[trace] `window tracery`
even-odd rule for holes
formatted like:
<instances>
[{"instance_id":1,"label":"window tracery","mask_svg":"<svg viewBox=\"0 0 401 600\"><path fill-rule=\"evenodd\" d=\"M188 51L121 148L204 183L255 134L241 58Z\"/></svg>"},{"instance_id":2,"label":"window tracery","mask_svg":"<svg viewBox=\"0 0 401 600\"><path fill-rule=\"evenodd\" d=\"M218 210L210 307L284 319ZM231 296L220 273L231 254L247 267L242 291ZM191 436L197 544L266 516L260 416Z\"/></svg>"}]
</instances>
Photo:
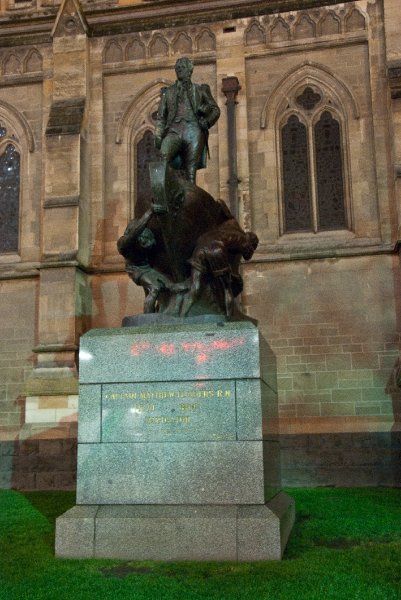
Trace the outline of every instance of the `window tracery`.
<instances>
[{"instance_id":1,"label":"window tracery","mask_svg":"<svg viewBox=\"0 0 401 600\"><path fill-rule=\"evenodd\" d=\"M292 114L282 129L283 178L284 200L285 228L287 232L302 230L309 230L311 225L310 188L308 170L309 157L308 153L307 130L305 126L296 115Z\"/></svg>"},{"instance_id":2,"label":"window tracery","mask_svg":"<svg viewBox=\"0 0 401 600\"><path fill-rule=\"evenodd\" d=\"M310 86L307 86L300 95L296 97L297 104L306 110L312 110L319 103L321 99L321 95L313 90Z\"/></svg>"},{"instance_id":3,"label":"window tracery","mask_svg":"<svg viewBox=\"0 0 401 600\"><path fill-rule=\"evenodd\" d=\"M20 194L20 173L21 157L17 146L14 142L13 138L8 135L5 127L0 125L0 141L2 142L0 148L0 253L9 253L18 252L19 244L19 216Z\"/></svg>"},{"instance_id":4,"label":"window tracery","mask_svg":"<svg viewBox=\"0 0 401 600\"><path fill-rule=\"evenodd\" d=\"M281 197L282 233L315 232L349 228L346 206L346 174L344 168L344 131L341 107L337 107L325 91L313 85L304 85L301 89L297 88L286 100L280 125L281 169Z\"/></svg>"},{"instance_id":5,"label":"window tracery","mask_svg":"<svg viewBox=\"0 0 401 600\"><path fill-rule=\"evenodd\" d=\"M344 187L341 148L340 124L329 111L324 111L314 126L314 138L316 157L316 172L318 212L318 229L346 228L344 200Z\"/></svg>"}]
</instances>

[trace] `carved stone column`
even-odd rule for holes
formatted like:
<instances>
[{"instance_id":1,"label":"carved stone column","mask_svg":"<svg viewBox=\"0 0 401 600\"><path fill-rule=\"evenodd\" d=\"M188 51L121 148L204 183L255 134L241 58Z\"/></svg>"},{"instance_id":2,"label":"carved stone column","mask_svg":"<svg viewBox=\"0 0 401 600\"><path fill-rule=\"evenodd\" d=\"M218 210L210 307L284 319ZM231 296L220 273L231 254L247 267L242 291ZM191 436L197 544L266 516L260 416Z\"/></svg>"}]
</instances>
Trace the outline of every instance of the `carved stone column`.
<instances>
[{"instance_id":1,"label":"carved stone column","mask_svg":"<svg viewBox=\"0 0 401 600\"><path fill-rule=\"evenodd\" d=\"M86 158L82 155L85 151L84 117L87 92L88 50L88 27L77 0L64 0L57 15L52 32L53 42L53 79L45 82L44 91L50 107L44 139L44 196L42 208L42 238L38 314L37 346L33 349L37 356L36 366L26 384L27 405L26 422L57 423L70 418L76 412L78 387L76 361L79 337L84 327L81 306L87 290L86 276L79 267L78 259L80 220L80 208L83 179L82 165Z\"/></svg>"}]
</instances>

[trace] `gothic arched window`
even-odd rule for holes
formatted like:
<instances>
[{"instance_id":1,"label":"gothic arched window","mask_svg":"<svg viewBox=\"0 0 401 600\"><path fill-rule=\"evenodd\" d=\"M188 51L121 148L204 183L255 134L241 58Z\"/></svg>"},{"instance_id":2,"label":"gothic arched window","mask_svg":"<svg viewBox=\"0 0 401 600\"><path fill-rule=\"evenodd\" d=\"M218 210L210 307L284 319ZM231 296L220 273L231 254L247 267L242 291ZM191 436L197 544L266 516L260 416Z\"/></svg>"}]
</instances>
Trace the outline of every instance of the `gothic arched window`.
<instances>
[{"instance_id":1,"label":"gothic arched window","mask_svg":"<svg viewBox=\"0 0 401 600\"><path fill-rule=\"evenodd\" d=\"M6 129L0 125L0 253L17 253L19 248L19 228L20 196L20 153L17 147L13 142L12 138L8 138Z\"/></svg>"},{"instance_id":2,"label":"gothic arched window","mask_svg":"<svg viewBox=\"0 0 401 600\"><path fill-rule=\"evenodd\" d=\"M301 230L309 230L311 227L311 212L309 170L309 156L308 151L307 128L299 119L296 115L291 115L281 131L282 141L283 169L284 210L285 218L285 230L289 232Z\"/></svg>"},{"instance_id":3,"label":"gothic arched window","mask_svg":"<svg viewBox=\"0 0 401 600\"><path fill-rule=\"evenodd\" d=\"M315 232L348 228L345 199L345 184L341 121L335 110L330 105L330 100L319 90L306 86L301 93L295 94L287 106L286 114L281 123L280 131L282 182L282 229L284 233L305 232Z\"/></svg>"},{"instance_id":4,"label":"gothic arched window","mask_svg":"<svg viewBox=\"0 0 401 600\"><path fill-rule=\"evenodd\" d=\"M318 230L338 228L345 228L346 224L344 200L344 181L342 159L340 124L329 111L324 111L314 126L314 144L316 156L317 207L318 225Z\"/></svg>"}]
</instances>

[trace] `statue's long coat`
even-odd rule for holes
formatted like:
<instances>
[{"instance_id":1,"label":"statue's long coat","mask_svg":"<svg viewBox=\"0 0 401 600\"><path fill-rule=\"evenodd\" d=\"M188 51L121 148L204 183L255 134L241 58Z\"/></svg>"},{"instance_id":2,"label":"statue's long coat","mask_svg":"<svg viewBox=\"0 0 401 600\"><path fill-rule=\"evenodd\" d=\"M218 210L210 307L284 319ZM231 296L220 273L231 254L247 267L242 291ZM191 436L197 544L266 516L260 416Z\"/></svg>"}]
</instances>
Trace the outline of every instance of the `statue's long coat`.
<instances>
[{"instance_id":1,"label":"statue's long coat","mask_svg":"<svg viewBox=\"0 0 401 600\"><path fill-rule=\"evenodd\" d=\"M189 90L188 95L191 105L200 127L205 131L206 139L206 145L202 157L202 164L198 165L198 169L206 167L206 154L208 131L201 127L199 120L200 116L206 119L208 129L210 129L218 119L220 115L220 110L215 101L212 95L209 85L205 84L196 84L191 82L191 86ZM161 90L161 99L157 117L155 135L162 138L166 135L177 114L180 82L176 81L174 84Z\"/></svg>"}]
</instances>

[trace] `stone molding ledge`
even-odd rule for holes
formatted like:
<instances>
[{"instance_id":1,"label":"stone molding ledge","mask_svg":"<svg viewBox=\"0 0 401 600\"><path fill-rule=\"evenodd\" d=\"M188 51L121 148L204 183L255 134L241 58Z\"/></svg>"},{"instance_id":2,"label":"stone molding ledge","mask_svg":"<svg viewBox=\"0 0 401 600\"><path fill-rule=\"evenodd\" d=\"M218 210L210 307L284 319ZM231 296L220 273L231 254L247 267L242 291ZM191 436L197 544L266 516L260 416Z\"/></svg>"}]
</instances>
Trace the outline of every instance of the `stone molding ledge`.
<instances>
[{"instance_id":1,"label":"stone molding ledge","mask_svg":"<svg viewBox=\"0 0 401 600\"><path fill-rule=\"evenodd\" d=\"M136 4L119 6L111 5L107 2L100 6L84 6L84 13L89 25L89 35L99 36L184 25L188 23L188 14L191 14L191 23L204 23L206 15L208 22L217 21L223 21L261 15L298 10L304 10L331 5L333 0L271 0L267 2L263 0L232 0L228 3L223 0L205 0L185 1L177 3L170 0L161 0L153 2L143 2ZM38 7L32 15L32 6L23 11L6 11L1 14L0 21L2 31L0 35L0 39L9 40L14 36L21 36L25 39L35 37L36 42L39 35L40 41L51 42L51 33L56 15L59 7ZM354 0L344 0L345 5Z\"/></svg>"}]
</instances>

